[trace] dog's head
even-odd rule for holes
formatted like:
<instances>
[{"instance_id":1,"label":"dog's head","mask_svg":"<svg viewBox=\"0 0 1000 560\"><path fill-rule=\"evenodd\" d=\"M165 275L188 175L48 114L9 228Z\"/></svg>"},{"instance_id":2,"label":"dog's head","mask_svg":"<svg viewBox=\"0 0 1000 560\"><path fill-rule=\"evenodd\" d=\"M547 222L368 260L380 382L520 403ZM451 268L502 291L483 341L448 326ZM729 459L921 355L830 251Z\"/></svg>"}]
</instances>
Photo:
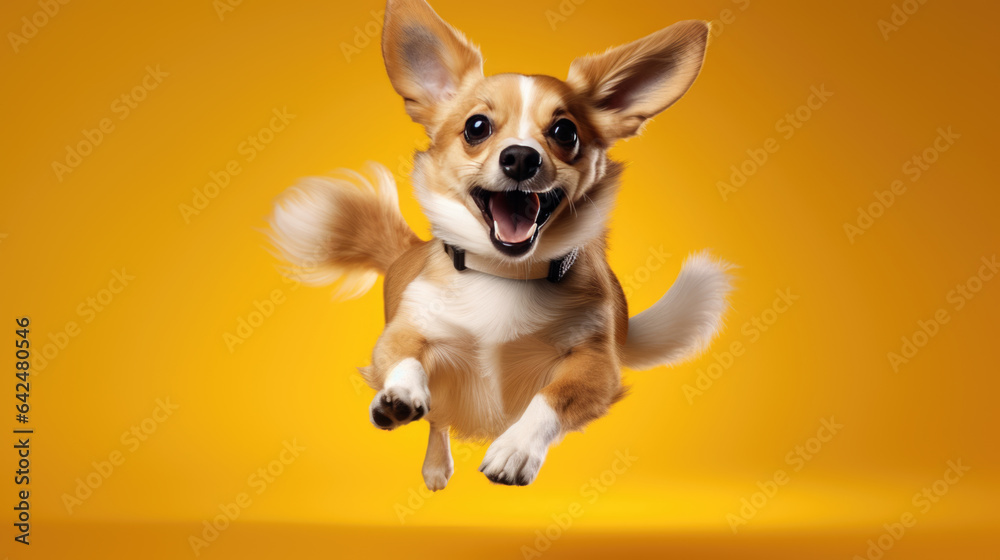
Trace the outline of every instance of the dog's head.
<instances>
[{"instance_id":1,"label":"dog's head","mask_svg":"<svg viewBox=\"0 0 1000 560\"><path fill-rule=\"evenodd\" d=\"M644 122L673 104L687 91L701 69L708 37L708 23L693 20L677 23L637 41L596 55L573 60L566 81L543 75L502 74L484 77L480 51L437 15L424 0L388 0L382 45L387 72L394 88L404 99L408 114L426 129L431 141L429 149L416 155L414 176L417 195L437 237L472 252L512 261L555 259L603 233L614 198L619 167L608 159L607 151L616 140L638 134Z\"/></svg>"}]
</instances>

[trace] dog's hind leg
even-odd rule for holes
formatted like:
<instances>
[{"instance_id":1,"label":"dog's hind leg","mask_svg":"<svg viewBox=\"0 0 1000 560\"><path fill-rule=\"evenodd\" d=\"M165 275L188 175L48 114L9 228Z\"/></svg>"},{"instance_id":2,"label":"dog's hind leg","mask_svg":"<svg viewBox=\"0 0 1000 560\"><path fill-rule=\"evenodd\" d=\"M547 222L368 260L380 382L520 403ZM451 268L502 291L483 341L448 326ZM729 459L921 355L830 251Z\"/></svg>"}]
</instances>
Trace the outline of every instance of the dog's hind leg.
<instances>
[{"instance_id":1,"label":"dog's hind leg","mask_svg":"<svg viewBox=\"0 0 1000 560\"><path fill-rule=\"evenodd\" d=\"M520 418L498 437L489 447L480 468L491 482L508 485L528 485L535 479L545 459L549 446L568 431L581 429L586 423L603 415L614 401L623 395L619 372L612 358L612 351L597 342L589 342L574 348L572 352L557 365L552 381L536 394Z\"/></svg>"},{"instance_id":2,"label":"dog's hind leg","mask_svg":"<svg viewBox=\"0 0 1000 560\"><path fill-rule=\"evenodd\" d=\"M430 490L435 491L444 489L454 470L454 464L450 449L449 426L442 426L431 423L427 449L422 469L422 474L426 485Z\"/></svg>"}]
</instances>

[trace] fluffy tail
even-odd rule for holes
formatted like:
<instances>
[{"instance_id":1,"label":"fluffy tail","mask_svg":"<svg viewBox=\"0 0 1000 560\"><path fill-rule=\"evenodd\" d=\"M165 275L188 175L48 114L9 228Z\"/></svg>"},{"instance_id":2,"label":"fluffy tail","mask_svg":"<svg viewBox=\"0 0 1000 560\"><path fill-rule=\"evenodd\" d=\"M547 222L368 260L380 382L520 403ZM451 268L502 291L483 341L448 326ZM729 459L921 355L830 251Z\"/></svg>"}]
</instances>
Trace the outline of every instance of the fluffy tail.
<instances>
[{"instance_id":1,"label":"fluffy tail","mask_svg":"<svg viewBox=\"0 0 1000 560\"><path fill-rule=\"evenodd\" d=\"M364 176L351 170L339 170L334 177L324 178L314 177L304 179L280 195L269 218L269 236L278 256L288 264L282 271L289 277L311 285L326 285L339 282L337 295L349 298L363 295L398 257L419 240L404 220L399 208L396 186L392 175L382 164L368 163L366 170L375 181L374 185Z\"/></svg>"},{"instance_id":2,"label":"fluffy tail","mask_svg":"<svg viewBox=\"0 0 1000 560\"><path fill-rule=\"evenodd\" d=\"M706 348L722 325L722 318L728 306L727 297L731 289L730 264L714 259L705 252L690 256L685 262L677 279L665 295L652 306L629 320L628 334L623 354L624 366L640 370L662 365L670 365L695 356Z\"/></svg>"}]
</instances>

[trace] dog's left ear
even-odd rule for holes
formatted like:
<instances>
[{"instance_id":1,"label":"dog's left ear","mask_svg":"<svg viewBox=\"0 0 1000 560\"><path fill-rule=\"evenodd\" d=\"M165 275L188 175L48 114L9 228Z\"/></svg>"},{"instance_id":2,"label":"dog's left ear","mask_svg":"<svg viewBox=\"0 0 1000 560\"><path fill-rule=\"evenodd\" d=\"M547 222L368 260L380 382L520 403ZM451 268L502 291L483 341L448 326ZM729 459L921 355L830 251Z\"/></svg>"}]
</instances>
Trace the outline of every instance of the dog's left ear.
<instances>
[{"instance_id":1,"label":"dog's left ear","mask_svg":"<svg viewBox=\"0 0 1000 560\"><path fill-rule=\"evenodd\" d=\"M448 101L467 80L483 77L482 58L479 50L468 42L462 34L438 16L425 0L387 0L382 42L383 55L387 72L394 89L404 98L406 110L414 121L431 129L440 105Z\"/></svg>"},{"instance_id":2,"label":"dog's left ear","mask_svg":"<svg viewBox=\"0 0 1000 560\"><path fill-rule=\"evenodd\" d=\"M587 56L573 60L566 83L588 99L595 110L595 123L603 135L610 140L629 137L638 133L643 123L676 102L690 87L699 73L704 59L710 27L707 22L696 20L679 22L637 41L611 49L604 54Z\"/></svg>"}]
</instances>

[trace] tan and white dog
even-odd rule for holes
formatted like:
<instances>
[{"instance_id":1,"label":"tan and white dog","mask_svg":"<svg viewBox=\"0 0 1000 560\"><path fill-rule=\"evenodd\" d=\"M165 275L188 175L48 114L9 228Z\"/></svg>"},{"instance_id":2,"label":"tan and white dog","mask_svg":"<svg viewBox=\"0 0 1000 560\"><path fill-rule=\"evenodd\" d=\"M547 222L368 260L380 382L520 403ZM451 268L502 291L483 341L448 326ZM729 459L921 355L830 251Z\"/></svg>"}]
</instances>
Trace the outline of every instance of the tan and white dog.
<instances>
[{"instance_id":1,"label":"tan and white dog","mask_svg":"<svg viewBox=\"0 0 1000 560\"><path fill-rule=\"evenodd\" d=\"M371 366L361 371L376 394L368 411L373 424L388 431L423 417L431 426L422 476L430 490L443 489L453 472L449 436L493 440L479 469L493 482L520 486L534 481L551 444L602 415L625 394L620 367L643 369L677 362L704 350L720 327L730 286L727 264L702 254L689 257L670 291L649 309L629 319L624 293L606 260L606 232L623 168L606 154L615 141L637 134L645 122L677 101L693 83L703 63L709 28L704 21L682 21L627 45L572 61L566 81L543 75L502 74L484 77L480 51L438 16L424 0L388 0L382 45L388 75L412 119L425 127L431 146L415 155L413 181L419 202L432 223L433 240L421 241L402 218L392 175L382 166L371 166L374 185L359 173L343 172L341 177L307 179L280 196L270 219L272 241L294 277L311 284L341 283L342 289L360 295L384 273L385 328L375 347Z\"/></svg>"}]
</instances>

